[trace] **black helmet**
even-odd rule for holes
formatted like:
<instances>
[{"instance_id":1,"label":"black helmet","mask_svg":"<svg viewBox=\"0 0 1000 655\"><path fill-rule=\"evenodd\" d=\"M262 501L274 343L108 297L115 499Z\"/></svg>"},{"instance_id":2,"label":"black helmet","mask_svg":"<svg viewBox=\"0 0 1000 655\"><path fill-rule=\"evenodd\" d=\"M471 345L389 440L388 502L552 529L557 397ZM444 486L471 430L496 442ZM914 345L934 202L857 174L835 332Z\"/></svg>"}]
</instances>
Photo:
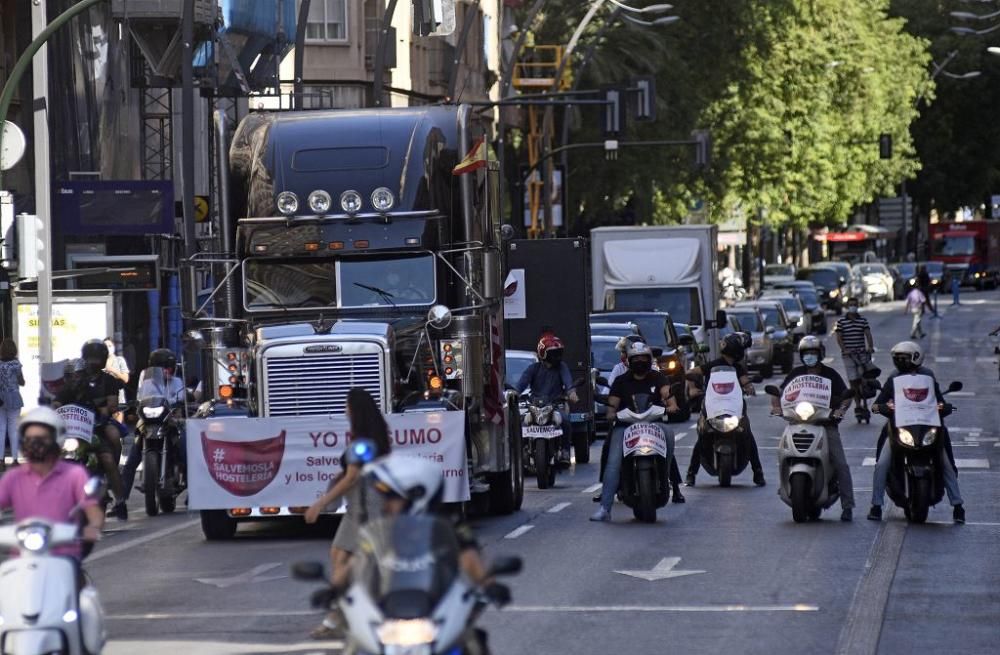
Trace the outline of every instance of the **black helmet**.
<instances>
[{"instance_id":1,"label":"black helmet","mask_svg":"<svg viewBox=\"0 0 1000 655\"><path fill-rule=\"evenodd\" d=\"M90 339L82 346L81 353L81 357L85 362L89 360L100 360L102 364L106 362L109 356L109 351L103 340L97 339Z\"/></svg>"},{"instance_id":2,"label":"black helmet","mask_svg":"<svg viewBox=\"0 0 1000 655\"><path fill-rule=\"evenodd\" d=\"M742 360L745 355L746 345L742 333L733 333L726 336L723 340L721 346L721 353L732 358L737 361Z\"/></svg>"},{"instance_id":3,"label":"black helmet","mask_svg":"<svg viewBox=\"0 0 1000 655\"><path fill-rule=\"evenodd\" d=\"M177 360L176 356L170 349L164 348L160 348L151 352L149 357L148 364L149 367L155 367L175 369L177 364Z\"/></svg>"}]
</instances>

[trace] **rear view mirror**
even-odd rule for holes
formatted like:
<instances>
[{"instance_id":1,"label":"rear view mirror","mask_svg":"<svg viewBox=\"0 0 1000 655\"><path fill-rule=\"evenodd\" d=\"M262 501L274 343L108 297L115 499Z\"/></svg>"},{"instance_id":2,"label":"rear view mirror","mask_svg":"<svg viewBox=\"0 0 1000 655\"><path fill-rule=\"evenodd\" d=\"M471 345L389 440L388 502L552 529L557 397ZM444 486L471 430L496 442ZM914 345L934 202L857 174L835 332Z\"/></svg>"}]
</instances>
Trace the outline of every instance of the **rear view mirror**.
<instances>
[{"instance_id":1,"label":"rear view mirror","mask_svg":"<svg viewBox=\"0 0 1000 655\"><path fill-rule=\"evenodd\" d=\"M764 389L765 393L769 395L777 397L780 396L780 391L778 387L774 385L767 385Z\"/></svg>"},{"instance_id":2,"label":"rear view mirror","mask_svg":"<svg viewBox=\"0 0 1000 655\"><path fill-rule=\"evenodd\" d=\"M717 310L715 322L717 327L723 327L727 322L727 315L725 311L720 309L721 310Z\"/></svg>"},{"instance_id":3,"label":"rear view mirror","mask_svg":"<svg viewBox=\"0 0 1000 655\"><path fill-rule=\"evenodd\" d=\"M866 370L863 374L863 378L873 380L878 378L881 374L881 370L878 368L873 368Z\"/></svg>"},{"instance_id":4,"label":"rear view mirror","mask_svg":"<svg viewBox=\"0 0 1000 655\"><path fill-rule=\"evenodd\" d=\"M954 381L949 384L947 391L950 393L960 391L965 387L961 381Z\"/></svg>"},{"instance_id":5,"label":"rear view mirror","mask_svg":"<svg viewBox=\"0 0 1000 655\"><path fill-rule=\"evenodd\" d=\"M291 569L293 579L310 581L313 580L319 580L324 578L324 567L320 562L311 561L307 562L297 562L292 564Z\"/></svg>"},{"instance_id":6,"label":"rear view mirror","mask_svg":"<svg viewBox=\"0 0 1000 655\"><path fill-rule=\"evenodd\" d=\"M651 347L651 352L654 358L655 359L660 357L663 353L663 348L659 347Z\"/></svg>"},{"instance_id":7,"label":"rear view mirror","mask_svg":"<svg viewBox=\"0 0 1000 655\"><path fill-rule=\"evenodd\" d=\"M773 334L776 330L774 326L767 326L765 329L765 333L771 335L769 334Z\"/></svg>"},{"instance_id":8,"label":"rear view mirror","mask_svg":"<svg viewBox=\"0 0 1000 655\"><path fill-rule=\"evenodd\" d=\"M83 488L83 492L86 498L93 500L97 499L103 495L104 489L104 481L102 477L97 476L93 476L86 481Z\"/></svg>"},{"instance_id":9,"label":"rear view mirror","mask_svg":"<svg viewBox=\"0 0 1000 655\"><path fill-rule=\"evenodd\" d=\"M492 563L489 569L489 576L508 575L513 575L521 572L524 563L520 557L510 556L496 558Z\"/></svg>"},{"instance_id":10,"label":"rear view mirror","mask_svg":"<svg viewBox=\"0 0 1000 655\"><path fill-rule=\"evenodd\" d=\"M693 336L688 334L684 334L678 336L678 342L681 346L690 347L695 345L695 340Z\"/></svg>"}]
</instances>

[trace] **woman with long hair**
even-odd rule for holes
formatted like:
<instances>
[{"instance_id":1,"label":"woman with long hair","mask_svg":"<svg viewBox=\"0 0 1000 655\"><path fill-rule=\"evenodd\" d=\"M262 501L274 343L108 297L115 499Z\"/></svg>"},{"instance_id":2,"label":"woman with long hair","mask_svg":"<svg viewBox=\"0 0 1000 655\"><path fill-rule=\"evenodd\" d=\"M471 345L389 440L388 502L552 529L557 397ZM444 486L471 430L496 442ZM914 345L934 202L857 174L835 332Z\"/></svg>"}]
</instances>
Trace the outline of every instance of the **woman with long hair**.
<instances>
[{"instance_id":1,"label":"woman with long hair","mask_svg":"<svg viewBox=\"0 0 1000 655\"><path fill-rule=\"evenodd\" d=\"M5 470L5 441L9 440L14 465L18 464L19 446L18 420L24 404L19 388L25 385L23 374L22 365L18 358L18 350L15 342L9 338L5 338L0 344L0 471Z\"/></svg>"},{"instance_id":2,"label":"woman with long hair","mask_svg":"<svg viewBox=\"0 0 1000 655\"><path fill-rule=\"evenodd\" d=\"M331 547L332 584L337 584L347 579L349 559L357 548L359 527L370 518L379 516L381 512L381 501L377 494L363 492L362 466L356 464L345 465L343 472L326 493L311 505L305 515L305 521L311 524L316 522L324 508L346 496L348 504L346 513L342 518ZM351 440L365 439L375 443L376 458L388 455L391 448L388 424L371 395L365 389L355 387L348 391L345 414L350 424ZM328 639L342 636L335 613L326 617L321 625L311 633L314 639Z\"/></svg>"}]
</instances>

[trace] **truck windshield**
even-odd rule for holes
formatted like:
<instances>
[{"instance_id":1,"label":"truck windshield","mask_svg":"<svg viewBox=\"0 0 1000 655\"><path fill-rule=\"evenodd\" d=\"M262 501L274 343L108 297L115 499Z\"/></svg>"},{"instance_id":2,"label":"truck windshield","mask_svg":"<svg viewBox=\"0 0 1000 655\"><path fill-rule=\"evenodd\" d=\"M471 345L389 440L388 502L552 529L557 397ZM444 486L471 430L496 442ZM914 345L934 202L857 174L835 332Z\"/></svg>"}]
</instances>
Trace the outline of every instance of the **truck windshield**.
<instances>
[{"instance_id":1,"label":"truck windshield","mask_svg":"<svg viewBox=\"0 0 1000 655\"><path fill-rule=\"evenodd\" d=\"M371 257L335 260L296 259L252 259L247 261L244 268L245 290L245 303L248 310L334 308L389 306L428 305L433 303L435 297L434 264L432 255L396 257Z\"/></svg>"},{"instance_id":2,"label":"truck windshield","mask_svg":"<svg viewBox=\"0 0 1000 655\"><path fill-rule=\"evenodd\" d=\"M703 322L699 299L698 288L640 288L638 289L616 289L614 293L614 311L660 311L669 313L675 322L701 326Z\"/></svg>"},{"instance_id":3,"label":"truck windshield","mask_svg":"<svg viewBox=\"0 0 1000 655\"><path fill-rule=\"evenodd\" d=\"M933 240L933 254L937 256L970 256L976 254L976 246L974 236L946 236Z\"/></svg>"}]
</instances>

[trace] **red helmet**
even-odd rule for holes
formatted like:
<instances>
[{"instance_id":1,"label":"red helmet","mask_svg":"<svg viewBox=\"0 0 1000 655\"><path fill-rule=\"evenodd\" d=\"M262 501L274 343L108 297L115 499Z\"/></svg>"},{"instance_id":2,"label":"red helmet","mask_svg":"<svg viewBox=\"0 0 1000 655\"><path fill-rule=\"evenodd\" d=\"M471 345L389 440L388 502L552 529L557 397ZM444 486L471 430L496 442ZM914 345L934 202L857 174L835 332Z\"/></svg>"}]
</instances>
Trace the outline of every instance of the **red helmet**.
<instances>
[{"instance_id":1,"label":"red helmet","mask_svg":"<svg viewBox=\"0 0 1000 655\"><path fill-rule=\"evenodd\" d=\"M561 355L564 348L562 341L553 334L546 334L539 341L536 348L536 353L539 360L545 360L550 353Z\"/></svg>"}]
</instances>

